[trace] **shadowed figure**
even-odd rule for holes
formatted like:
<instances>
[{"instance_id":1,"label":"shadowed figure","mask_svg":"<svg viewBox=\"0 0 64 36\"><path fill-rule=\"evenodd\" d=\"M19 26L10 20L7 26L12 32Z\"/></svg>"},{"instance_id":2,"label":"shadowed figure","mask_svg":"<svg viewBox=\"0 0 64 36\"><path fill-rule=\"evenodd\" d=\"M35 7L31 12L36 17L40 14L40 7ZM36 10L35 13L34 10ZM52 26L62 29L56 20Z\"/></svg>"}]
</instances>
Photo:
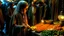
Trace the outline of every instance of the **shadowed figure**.
<instances>
[{"instance_id":1,"label":"shadowed figure","mask_svg":"<svg viewBox=\"0 0 64 36\"><path fill-rule=\"evenodd\" d=\"M15 9L13 14L11 18L10 25L11 26L10 29L11 27L10 31L11 33L11 30L13 30L13 35L11 36L26 36L26 31L28 27L30 27L28 24L27 15L26 14L28 7L28 3L25 1L20 1L17 5L16 9ZM15 27L12 26L13 24L14 26ZM14 28L14 30L12 29ZM8 34L10 35L12 34ZM13 27L13 28L12 28L12 27Z\"/></svg>"},{"instance_id":2,"label":"shadowed figure","mask_svg":"<svg viewBox=\"0 0 64 36\"><path fill-rule=\"evenodd\" d=\"M14 7L14 3L12 2L10 2L8 8L7 7L8 11L6 17L6 26L7 34L8 34L10 27L9 29L9 25L11 18L11 17L13 14L14 10L13 5Z\"/></svg>"},{"instance_id":3,"label":"shadowed figure","mask_svg":"<svg viewBox=\"0 0 64 36\"><path fill-rule=\"evenodd\" d=\"M0 32L2 36L3 34L3 32L2 32L4 28L4 20L2 10L3 12L2 7L2 2L0 0Z\"/></svg>"}]
</instances>

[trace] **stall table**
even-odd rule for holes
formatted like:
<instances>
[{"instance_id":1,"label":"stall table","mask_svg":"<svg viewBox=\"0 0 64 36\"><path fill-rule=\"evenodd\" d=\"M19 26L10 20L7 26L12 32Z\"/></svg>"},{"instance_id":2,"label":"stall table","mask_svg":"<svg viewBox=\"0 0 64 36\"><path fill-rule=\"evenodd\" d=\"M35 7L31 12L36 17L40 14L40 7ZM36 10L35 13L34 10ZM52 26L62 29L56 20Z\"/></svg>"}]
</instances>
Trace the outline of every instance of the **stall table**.
<instances>
[{"instance_id":1,"label":"stall table","mask_svg":"<svg viewBox=\"0 0 64 36\"><path fill-rule=\"evenodd\" d=\"M32 26L31 27L33 35L35 34L39 36L47 36L50 35L48 36L53 36L53 35L55 36L58 35L56 36L61 35L63 36L64 34L64 30L60 29L63 28L64 28L64 27L61 27L60 24L45 24L39 23L39 24ZM46 35L47 33L48 35Z\"/></svg>"}]
</instances>

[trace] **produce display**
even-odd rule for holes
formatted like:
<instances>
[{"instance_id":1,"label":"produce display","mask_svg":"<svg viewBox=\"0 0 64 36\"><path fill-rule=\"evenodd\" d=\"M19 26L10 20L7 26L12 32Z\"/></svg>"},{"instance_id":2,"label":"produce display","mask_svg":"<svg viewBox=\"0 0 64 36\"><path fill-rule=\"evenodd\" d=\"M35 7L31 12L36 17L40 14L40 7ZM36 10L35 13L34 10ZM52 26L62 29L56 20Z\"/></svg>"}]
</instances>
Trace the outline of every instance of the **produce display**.
<instances>
[{"instance_id":1,"label":"produce display","mask_svg":"<svg viewBox=\"0 0 64 36\"><path fill-rule=\"evenodd\" d=\"M31 29L35 31L37 32L35 33L41 33L40 36L64 36L64 26L62 27L61 28L60 24L38 24L31 27Z\"/></svg>"},{"instance_id":2,"label":"produce display","mask_svg":"<svg viewBox=\"0 0 64 36\"><path fill-rule=\"evenodd\" d=\"M62 27L58 24L54 25L50 24L38 24L36 25L31 27L32 30L35 30L39 32L45 30L60 30Z\"/></svg>"}]
</instances>

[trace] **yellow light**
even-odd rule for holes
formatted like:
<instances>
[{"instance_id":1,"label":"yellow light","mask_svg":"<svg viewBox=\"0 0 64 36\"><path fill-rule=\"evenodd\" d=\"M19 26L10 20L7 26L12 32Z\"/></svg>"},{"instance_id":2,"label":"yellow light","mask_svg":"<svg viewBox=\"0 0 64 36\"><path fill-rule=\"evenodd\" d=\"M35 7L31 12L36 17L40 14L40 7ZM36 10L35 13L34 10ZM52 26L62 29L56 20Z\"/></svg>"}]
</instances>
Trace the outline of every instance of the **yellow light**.
<instances>
[{"instance_id":1,"label":"yellow light","mask_svg":"<svg viewBox=\"0 0 64 36\"><path fill-rule=\"evenodd\" d=\"M42 23L44 23L44 20L41 20Z\"/></svg>"}]
</instances>

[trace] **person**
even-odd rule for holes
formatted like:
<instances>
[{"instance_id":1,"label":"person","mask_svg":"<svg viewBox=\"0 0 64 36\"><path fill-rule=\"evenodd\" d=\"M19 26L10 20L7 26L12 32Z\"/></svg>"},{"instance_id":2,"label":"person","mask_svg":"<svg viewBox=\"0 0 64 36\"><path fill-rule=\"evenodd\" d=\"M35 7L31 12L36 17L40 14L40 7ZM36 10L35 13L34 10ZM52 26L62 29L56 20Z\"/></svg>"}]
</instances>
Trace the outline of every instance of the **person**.
<instances>
[{"instance_id":1,"label":"person","mask_svg":"<svg viewBox=\"0 0 64 36\"><path fill-rule=\"evenodd\" d=\"M0 31L2 34L3 36L4 32L3 34L4 24L4 20L2 10L3 12L2 7L2 2L0 0Z\"/></svg>"},{"instance_id":2,"label":"person","mask_svg":"<svg viewBox=\"0 0 64 36\"><path fill-rule=\"evenodd\" d=\"M46 11L44 19L47 20L52 20L51 15L52 12L50 11L52 10L51 7L51 2L47 0L45 1L46 5Z\"/></svg>"},{"instance_id":3,"label":"person","mask_svg":"<svg viewBox=\"0 0 64 36\"><path fill-rule=\"evenodd\" d=\"M37 24L40 23L44 14L44 3L42 1L38 1L37 5L36 8L37 6L36 11L36 18Z\"/></svg>"},{"instance_id":4,"label":"person","mask_svg":"<svg viewBox=\"0 0 64 36\"><path fill-rule=\"evenodd\" d=\"M14 7L13 9L14 3L12 2L10 2L8 7L8 11L6 17L6 29L8 34L9 28L9 23L12 15L14 11Z\"/></svg>"},{"instance_id":5,"label":"person","mask_svg":"<svg viewBox=\"0 0 64 36\"><path fill-rule=\"evenodd\" d=\"M10 26L14 25L15 26L15 28L21 28L21 30L20 29L16 29L15 32L13 33L13 36L17 36L19 34L15 33L15 32L18 32L16 30L18 30L20 33L19 32L20 36L22 35L22 36L25 36L26 35L26 29L30 27L28 24L28 19L27 19L27 16L26 13L28 9L28 3L26 1L19 1L19 3L17 5L16 9L14 11L13 15L12 15L11 22L10 22ZM20 26L26 27L22 29L22 27L20 27ZM19 27L18 27L19 26ZM12 29L12 28L11 29ZM20 30L20 31L19 30ZM21 34L20 34L21 33ZM16 34L17 34L17 35Z\"/></svg>"},{"instance_id":6,"label":"person","mask_svg":"<svg viewBox=\"0 0 64 36\"><path fill-rule=\"evenodd\" d=\"M36 18L35 20L36 16L35 14L36 12L36 6L37 0L33 0L29 7L29 9L27 13L28 15L28 22L30 26L32 26L36 24Z\"/></svg>"}]
</instances>

